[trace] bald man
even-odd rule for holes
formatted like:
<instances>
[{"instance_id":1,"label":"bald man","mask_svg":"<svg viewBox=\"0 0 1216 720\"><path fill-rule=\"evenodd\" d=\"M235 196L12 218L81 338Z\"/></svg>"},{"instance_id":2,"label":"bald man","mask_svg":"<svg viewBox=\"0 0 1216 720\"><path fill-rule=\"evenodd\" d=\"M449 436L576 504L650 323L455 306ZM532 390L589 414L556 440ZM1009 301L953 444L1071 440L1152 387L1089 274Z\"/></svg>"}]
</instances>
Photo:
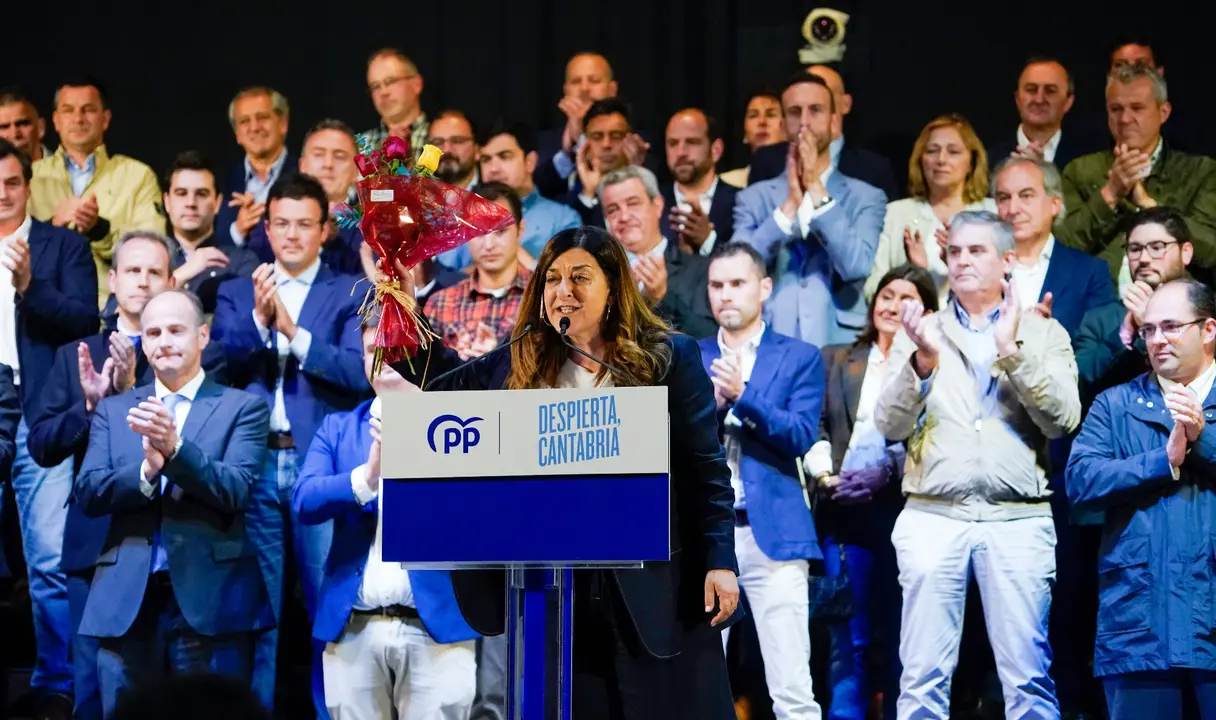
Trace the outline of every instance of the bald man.
<instances>
[{"instance_id":1,"label":"bald man","mask_svg":"<svg viewBox=\"0 0 1216 720\"><path fill-rule=\"evenodd\" d=\"M576 161L578 150L583 144L583 117L595 101L618 96L618 85L608 60L598 53L585 52L574 55L567 64L563 84L563 95L557 104L565 119L562 126L537 134L538 161L533 176L535 188L546 198L557 199L568 195L578 182ZM646 166L657 171L653 150L646 155Z\"/></svg>"},{"instance_id":2,"label":"bald man","mask_svg":"<svg viewBox=\"0 0 1216 720\"><path fill-rule=\"evenodd\" d=\"M899 182L890 161L876 153L853 144L846 144L843 132L843 119L850 114L853 104L853 96L847 92L844 79L837 68L827 65L812 65L807 68L807 72L820 78L826 83L833 96L841 121L832 125L830 151L832 167L847 176L862 181L883 191L891 201L905 196L905 183ZM748 181L750 185L779 176L785 169L789 146L783 143L757 149L753 157Z\"/></svg>"},{"instance_id":3,"label":"bald man","mask_svg":"<svg viewBox=\"0 0 1216 720\"><path fill-rule=\"evenodd\" d=\"M1007 136L988 148L989 167L993 167L1012 156L1035 158L1051 163L1061 170L1072 160L1096 148L1080 134L1062 132L1063 120L1073 105L1075 98L1075 84L1069 71L1056 59L1045 57L1031 57L1023 67L1018 79L1014 97L1020 121L1015 133Z\"/></svg>"},{"instance_id":4,"label":"bald man","mask_svg":"<svg viewBox=\"0 0 1216 720\"><path fill-rule=\"evenodd\" d=\"M674 114L668 121L664 143L667 167L674 181L662 184L661 190L666 210L659 223L663 236L678 242L681 251L709 256L715 246L728 243L733 233L733 208L737 189L719 180L715 167L725 149L718 124L700 108L687 108Z\"/></svg>"}]
</instances>

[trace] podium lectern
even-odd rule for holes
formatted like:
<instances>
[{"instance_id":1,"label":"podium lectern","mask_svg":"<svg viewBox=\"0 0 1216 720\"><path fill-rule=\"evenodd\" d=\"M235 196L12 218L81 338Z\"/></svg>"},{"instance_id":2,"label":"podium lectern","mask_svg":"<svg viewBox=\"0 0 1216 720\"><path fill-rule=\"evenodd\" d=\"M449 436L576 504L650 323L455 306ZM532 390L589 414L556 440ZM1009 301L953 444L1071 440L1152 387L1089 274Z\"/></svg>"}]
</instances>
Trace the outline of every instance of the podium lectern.
<instances>
[{"instance_id":1,"label":"podium lectern","mask_svg":"<svg viewBox=\"0 0 1216 720\"><path fill-rule=\"evenodd\" d=\"M666 387L410 393L382 396L383 559L413 569L507 569L508 715L513 720L545 720L547 709L555 707L560 720L571 718L573 575L574 568L633 568L670 558L671 529L668 404ZM546 598L550 592L558 594L558 667L546 666ZM557 676L555 697L546 678Z\"/></svg>"}]
</instances>

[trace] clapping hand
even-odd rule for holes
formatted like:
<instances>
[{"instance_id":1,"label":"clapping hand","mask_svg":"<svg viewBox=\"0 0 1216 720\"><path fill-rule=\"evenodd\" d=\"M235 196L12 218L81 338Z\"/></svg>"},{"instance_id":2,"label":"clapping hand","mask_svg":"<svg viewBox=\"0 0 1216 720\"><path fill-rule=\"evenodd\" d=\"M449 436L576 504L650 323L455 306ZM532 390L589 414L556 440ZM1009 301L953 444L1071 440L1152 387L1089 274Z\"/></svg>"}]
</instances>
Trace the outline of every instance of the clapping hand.
<instances>
[{"instance_id":1,"label":"clapping hand","mask_svg":"<svg viewBox=\"0 0 1216 720\"><path fill-rule=\"evenodd\" d=\"M1198 441L1205 425L1203 408L1193 392L1186 388L1169 392L1165 398L1166 407L1169 411L1174 422L1174 426L1167 441L1167 456L1172 467L1182 467L1189 445Z\"/></svg>"},{"instance_id":2,"label":"clapping hand","mask_svg":"<svg viewBox=\"0 0 1216 720\"><path fill-rule=\"evenodd\" d=\"M120 394L134 387L137 359L133 341L122 332L112 332L109 339L109 361L112 365L112 377L113 391Z\"/></svg>"},{"instance_id":3,"label":"clapping hand","mask_svg":"<svg viewBox=\"0 0 1216 720\"><path fill-rule=\"evenodd\" d=\"M901 314L901 321L905 332L915 345L917 349L913 359L918 376L923 379L927 378L937 368L938 354L937 345L928 337L923 304L910 300L905 300L902 305Z\"/></svg>"},{"instance_id":4,"label":"clapping hand","mask_svg":"<svg viewBox=\"0 0 1216 720\"><path fill-rule=\"evenodd\" d=\"M737 402L745 389L742 373L741 363L738 352L727 352L721 357L712 361L711 366L711 381L715 389L715 396L718 400L718 408Z\"/></svg>"},{"instance_id":5,"label":"clapping hand","mask_svg":"<svg viewBox=\"0 0 1216 720\"><path fill-rule=\"evenodd\" d=\"M919 230L913 231L911 228L905 227L903 237L905 252L907 259L909 263L923 269L928 269L928 258L926 248Z\"/></svg>"},{"instance_id":6,"label":"clapping hand","mask_svg":"<svg viewBox=\"0 0 1216 720\"><path fill-rule=\"evenodd\" d=\"M274 265L270 263L263 263L254 270L252 277L254 292L254 316L260 326L268 329L274 327L276 316L277 283L274 274Z\"/></svg>"},{"instance_id":7,"label":"clapping hand","mask_svg":"<svg viewBox=\"0 0 1216 720\"><path fill-rule=\"evenodd\" d=\"M998 317L994 324L994 334L999 357L1005 357L1015 354L1018 349L1016 338L1020 320L1021 308L1014 283L1014 280L1002 281L1002 287L1004 294Z\"/></svg>"},{"instance_id":8,"label":"clapping hand","mask_svg":"<svg viewBox=\"0 0 1216 720\"><path fill-rule=\"evenodd\" d=\"M112 379L114 371L114 362L112 357L105 360L100 373L95 369L88 346L81 341L78 345L78 368L82 392L85 400L86 412L91 413L103 399L109 395L113 387Z\"/></svg>"},{"instance_id":9,"label":"clapping hand","mask_svg":"<svg viewBox=\"0 0 1216 720\"><path fill-rule=\"evenodd\" d=\"M28 289L32 279L30 263L30 249L28 243L25 239L18 237L10 243L5 245L0 256L0 264L10 271L12 278L12 285L18 295L24 295Z\"/></svg>"},{"instance_id":10,"label":"clapping hand","mask_svg":"<svg viewBox=\"0 0 1216 720\"><path fill-rule=\"evenodd\" d=\"M370 490L374 493L378 492L381 475L381 457L382 453L381 430L381 419L376 417L371 417L369 430L372 440L365 469L365 479Z\"/></svg>"},{"instance_id":11,"label":"clapping hand","mask_svg":"<svg viewBox=\"0 0 1216 720\"><path fill-rule=\"evenodd\" d=\"M639 258L632 268L634 278L642 284L642 294L653 303L660 303L667 294L668 286L668 276L664 257L660 255L646 255Z\"/></svg>"},{"instance_id":12,"label":"clapping hand","mask_svg":"<svg viewBox=\"0 0 1216 720\"><path fill-rule=\"evenodd\" d=\"M1051 319L1052 313L1053 294L1051 292L1047 292L1043 297L1041 302L1037 303L1031 310L1045 319Z\"/></svg>"},{"instance_id":13,"label":"clapping hand","mask_svg":"<svg viewBox=\"0 0 1216 720\"><path fill-rule=\"evenodd\" d=\"M148 440L152 448L167 458L172 455L178 439L174 415L162 401L154 397L150 397L129 410L127 420L131 429Z\"/></svg>"}]
</instances>

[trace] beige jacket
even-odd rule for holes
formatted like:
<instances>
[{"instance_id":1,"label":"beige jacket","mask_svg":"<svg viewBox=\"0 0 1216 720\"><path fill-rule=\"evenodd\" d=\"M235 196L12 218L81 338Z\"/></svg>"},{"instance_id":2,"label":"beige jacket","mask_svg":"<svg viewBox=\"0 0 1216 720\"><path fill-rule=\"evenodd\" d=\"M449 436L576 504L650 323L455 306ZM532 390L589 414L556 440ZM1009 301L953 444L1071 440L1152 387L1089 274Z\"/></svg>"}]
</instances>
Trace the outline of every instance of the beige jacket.
<instances>
[{"instance_id":1,"label":"beige jacket","mask_svg":"<svg viewBox=\"0 0 1216 720\"><path fill-rule=\"evenodd\" d=\"M84 194L95 194L99 217L110 225L103 235L98 227L85 235L89 238L98 273L99 307L103 307L109 295L108 274L115 244L123 233L138 229L165 233L165 220L158 210L161 194L156 176L148 166L134 159L120 155L109 156L103 144L95 150L95 173ZM62 145L55 153L34 163L29 212L39 220L50 222L60 202L73 194Z\"/></svg>"},{"instance_id":2,"label":"beige jacket","mask_svg":"<svg viewBox=\"0 0 1216 720\"><path fill-rule=\"evenodd\" d=\"M1079 425L1081 412L1076 365L1068 333L1055 319L1048 320L1028 310L1021 316L1017 333L1018 352L999 359L987 371L998 377L998 408L996 417L981 418L982 410L969 362L960 350L965 331L950 308L926 318L929 336L939 347L939 368L924 382L917 375L910 359L915 346L903 332L897 336L891 355L892 371L875 410L876 426L891 441L906 441L907 455L902 487L908 498L908 506L965 520L1004 520L1051 515L1047 495L1048 440L1066 435Z\"/></svg>"}]
</instances>

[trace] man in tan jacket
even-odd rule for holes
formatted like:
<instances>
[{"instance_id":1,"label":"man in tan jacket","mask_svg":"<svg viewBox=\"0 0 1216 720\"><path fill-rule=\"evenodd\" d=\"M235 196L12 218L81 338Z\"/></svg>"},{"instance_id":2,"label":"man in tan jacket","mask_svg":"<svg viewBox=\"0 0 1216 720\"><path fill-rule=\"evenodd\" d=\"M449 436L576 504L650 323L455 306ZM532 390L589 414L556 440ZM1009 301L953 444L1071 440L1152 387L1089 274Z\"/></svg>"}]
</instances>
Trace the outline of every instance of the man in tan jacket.
<instances>
[{"instance_id":1,"label":"man in tan jacket","mask_svg":"<svg viewBox=\"0 0 1216 720\"><path fill-rule=\"evenodd\" d=\"M109 295L108 272L116 240L125 232L138 229L164 233L165 222L156 205L161 194L155 174L147 165L128 157L108 154L104 145L104 136L111 119L104 88L95 80L87 78L67 82L56 91L53 122L61 143L55 153L35 162L31 187L30 213L39 220L75 230L89 239L97 267L100 308Z\"/></svg>"},{"instance_id":2,"label":"man in tan jacket","mask_svg":"<svg viewBox=\"0 0 1216 720\"><path fill-rule=\"evenodd\" d=\"M904 596L900 651L903 668L897 718L949 717L951 678L956 667L968 584L973 573L978 583L1009 717L1059 719L1054 682L1048 674L1052 658L1046 630L1055 574L1055 532L1048 500L1048 440L1069 434L1081 420L1076 368L1068 334L1043 305L1023 310L1008 277L1015 259L1013 228L989 212L961 212L951 223L947 257L951 299L941 312L926 317L921 306L905 302L902 332L891 353L892 372L875 410L875 424L887 439L908 444L903 489L908 499L892 533Z\"/></svg>"}]
</instances>

